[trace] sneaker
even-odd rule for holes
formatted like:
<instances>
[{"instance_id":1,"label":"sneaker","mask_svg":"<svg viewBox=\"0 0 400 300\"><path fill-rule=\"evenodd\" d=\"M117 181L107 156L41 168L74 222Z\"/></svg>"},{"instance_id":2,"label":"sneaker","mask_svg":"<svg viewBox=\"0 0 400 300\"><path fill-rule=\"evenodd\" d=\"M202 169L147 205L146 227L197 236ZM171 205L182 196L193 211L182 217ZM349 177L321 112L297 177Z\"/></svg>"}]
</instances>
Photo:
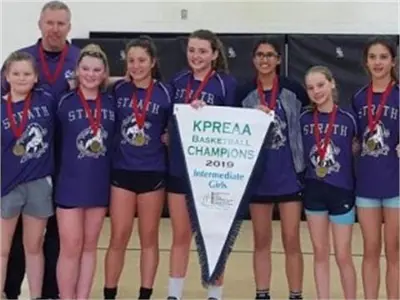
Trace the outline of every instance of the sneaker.
<instances>
[{"instance_id":1,"label":"sneaker","mask_svg":"<svg viewBox=\"0 0 400 300\"><path fill-rule=\"evenodd\" d=\"M263 294L256 296L255 300L271 300L271 298L269 294Z\"/></svg>"}]
</instances>

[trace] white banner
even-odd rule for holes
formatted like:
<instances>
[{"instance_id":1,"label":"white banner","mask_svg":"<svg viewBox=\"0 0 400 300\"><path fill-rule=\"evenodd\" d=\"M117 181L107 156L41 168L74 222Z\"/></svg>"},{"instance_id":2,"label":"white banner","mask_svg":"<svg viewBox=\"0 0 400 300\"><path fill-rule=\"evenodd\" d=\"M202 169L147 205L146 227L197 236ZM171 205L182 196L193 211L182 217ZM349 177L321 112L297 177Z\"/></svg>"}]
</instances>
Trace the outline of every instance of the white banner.
<instances>
[{"instance_id":1,"label":"white banner","mask_svg":"<svg viewBox=\"0 0 400 300\"><path fill-rule=\"evenodd\" d=\"M209 283L216 280L222 273L231 248L237 236L240 225L237 215L244 198L248 184L270 125L274 118L273 112L268 114L255 109L208 106L199 109L195 109L185 104L175 104L174 110L191 189L191 195L189 195L189 208L191 209L192 221L196 234L196 240L202 271L202 277L203 283Z\"/></svg>"}]
</instances>

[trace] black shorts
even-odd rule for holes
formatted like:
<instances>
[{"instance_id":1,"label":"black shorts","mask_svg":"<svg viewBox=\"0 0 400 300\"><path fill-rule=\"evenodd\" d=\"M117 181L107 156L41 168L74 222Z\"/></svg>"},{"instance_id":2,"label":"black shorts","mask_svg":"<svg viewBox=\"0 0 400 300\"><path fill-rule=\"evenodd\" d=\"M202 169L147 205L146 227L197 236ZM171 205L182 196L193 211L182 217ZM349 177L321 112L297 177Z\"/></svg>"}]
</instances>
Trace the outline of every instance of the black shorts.
<instances>
[{"instance_id":1,"label":"black shorts","mask_svg":"<svg viewBox=\"0 0 400 300\"><path fill-rule=\"evenodd\" d=\"M190 190L189 183L184 178L175 176L170 176L168 177L167 188L167 192L169 193L173 193L186 195L189 194Z\"/></svg>"},{"instance_id":2,"label":"black shorts","mask_svg":"<svg viewBox=\"0 0 400 300\"><path fill-rule=\"evenodd\" d=\"M55 204L56 208L65 209L69 209L84 208L82 209L89 208L100 208L105 207L103 208L108 208L108 205L104 205L96 206L87 207L71 206L59 204L55 203L57 204Z\"/></svg>"},{"instance_id":3,"label":"black shorts","mask_svg":"<svg viewBox=\"0 0 400 300\"><path fill-rule=\"evenodd\" d=\"M304 207L306 211L315 212L326 212L330 215L340 215L345 214L352 210L355 204L355 196L353 191L337 187L319 180L308 179L305 183L304 195L303 200Z\"/></svg>"},{"instance_id":4,"label":"black shorts","mask_svg":"<svg viewBox=\"0 0 400 300\"><path fill-rule=\"evenodd\" d=\"M282 195L253 195L250 199L250 204L272 204L279 203L294 202L298 202L302 201L301 192L300 192L295 193Z\"/></svg>"},{"instance_id":5,"label":"black shorts","mask_svg":"<svg viewBox=\"0 0 400 300\"><path fill-rule=\"evenodd\" d=\"M140 194L156 191L165 188L166 182L166 176L164 172L148 171L132 171L120 169L113 169L111 173L111 185L115 187L121 188L135 193Z\"/></svg>"}]
</instances>

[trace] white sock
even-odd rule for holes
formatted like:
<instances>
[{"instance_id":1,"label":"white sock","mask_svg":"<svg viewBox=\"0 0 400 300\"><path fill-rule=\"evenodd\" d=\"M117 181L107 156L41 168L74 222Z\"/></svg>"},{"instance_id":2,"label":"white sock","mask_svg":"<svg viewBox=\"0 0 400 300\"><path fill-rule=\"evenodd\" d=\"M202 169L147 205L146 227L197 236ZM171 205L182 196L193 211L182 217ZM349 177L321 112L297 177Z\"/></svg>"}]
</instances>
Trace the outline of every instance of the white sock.
<instances>
[{"instance_id":1,"label":"white sock","mask_svg":"<svg viewBox=\"0 0 400 300\"><path fill-rule=\"evenodd\" d=\"M218 286L210 285L208 288L208 298L214 298L220 300L222 299L222 286Z\"/></svg>"},{"instance_id":2,"label":"white sock","mask_svg":"<svg viewBox=\"0 0 400 300\"><path fill-rule=\"evenodd\" d=\"M180 278L176 278L170 277L169 279L168 292L168 296L171 297L175 297L179 299L182 298L184 283L185 278L184 277Z\"/></svg>"}]
</instances>

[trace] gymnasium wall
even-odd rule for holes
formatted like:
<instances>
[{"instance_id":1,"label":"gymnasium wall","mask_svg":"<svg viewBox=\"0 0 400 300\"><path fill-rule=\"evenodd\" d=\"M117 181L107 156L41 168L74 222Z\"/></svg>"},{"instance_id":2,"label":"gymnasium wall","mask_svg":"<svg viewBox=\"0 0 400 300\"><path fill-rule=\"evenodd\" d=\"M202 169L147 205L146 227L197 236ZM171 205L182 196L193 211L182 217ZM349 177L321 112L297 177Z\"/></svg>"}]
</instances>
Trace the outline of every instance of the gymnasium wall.
<instances>
[{"instance_id":1,"label":"gymnasium wall","mask_svg":"<svg viewBox=\"0 0 400 300\"><path fill-rule=\"evenodd\" d=\"M281 45L283 57L281 70L283 74L302 82L304 73L313 64L324 64L330 67L338 82L341 98L345 104L353 92L367 81L361 62L361 51L368 38L373 35L386 35L398 43L400 6L397 0L382 0L370 1L366 0L330 1L326 0L312 1L278 1L267 0L257 1L219 1L185 2L177 0L173 2L143 0L139 1L87 1L83 2L67 1L72 11L72 28L70 36L73 43L82 46L90 42L96 42L102 46L109 58L112 75L122 75L124 70L124 59L123 50L127 40L141 33L148 33L154 38L159 52L162 72L167 79L185 65L185 50L187 33L200 28L211 29L219 34L225 46L231 71L239 80L252 76L251 59L251 50L258 37L266 34ZM45 1L20 2L2 1L2 62L12 50L34 43L40 34L37 27L38 16ZM274 219L280 218L275 210ZM163 216L168 216L166 207ZM250 215L245 211L245 219Z\"/></svg>"},{"instance_id":2,"label":"gymnasium wall","mask_svg":"<svg viewBox=\"0 0 400 300\"><path fill-rule=\"evenodd\" d=\"M399 34L399 5L397 0L350 0L288 1L282 0L234 1L218 1L214 0L202 1L182 1L176 0L171 2L146 0L138 1L66 1L73 12L71 38L88 38L91 31L136 32L140 31L151 32L189 32L196 29L205 27L221 33L291 33L384 34ZM1 58L2 62L11 51L31 43L40 35L37 26L38 15L45 0L30 1L6 0L1 2L1 23L2 27L1 48Z\"/></svg>"}]
</instances>

